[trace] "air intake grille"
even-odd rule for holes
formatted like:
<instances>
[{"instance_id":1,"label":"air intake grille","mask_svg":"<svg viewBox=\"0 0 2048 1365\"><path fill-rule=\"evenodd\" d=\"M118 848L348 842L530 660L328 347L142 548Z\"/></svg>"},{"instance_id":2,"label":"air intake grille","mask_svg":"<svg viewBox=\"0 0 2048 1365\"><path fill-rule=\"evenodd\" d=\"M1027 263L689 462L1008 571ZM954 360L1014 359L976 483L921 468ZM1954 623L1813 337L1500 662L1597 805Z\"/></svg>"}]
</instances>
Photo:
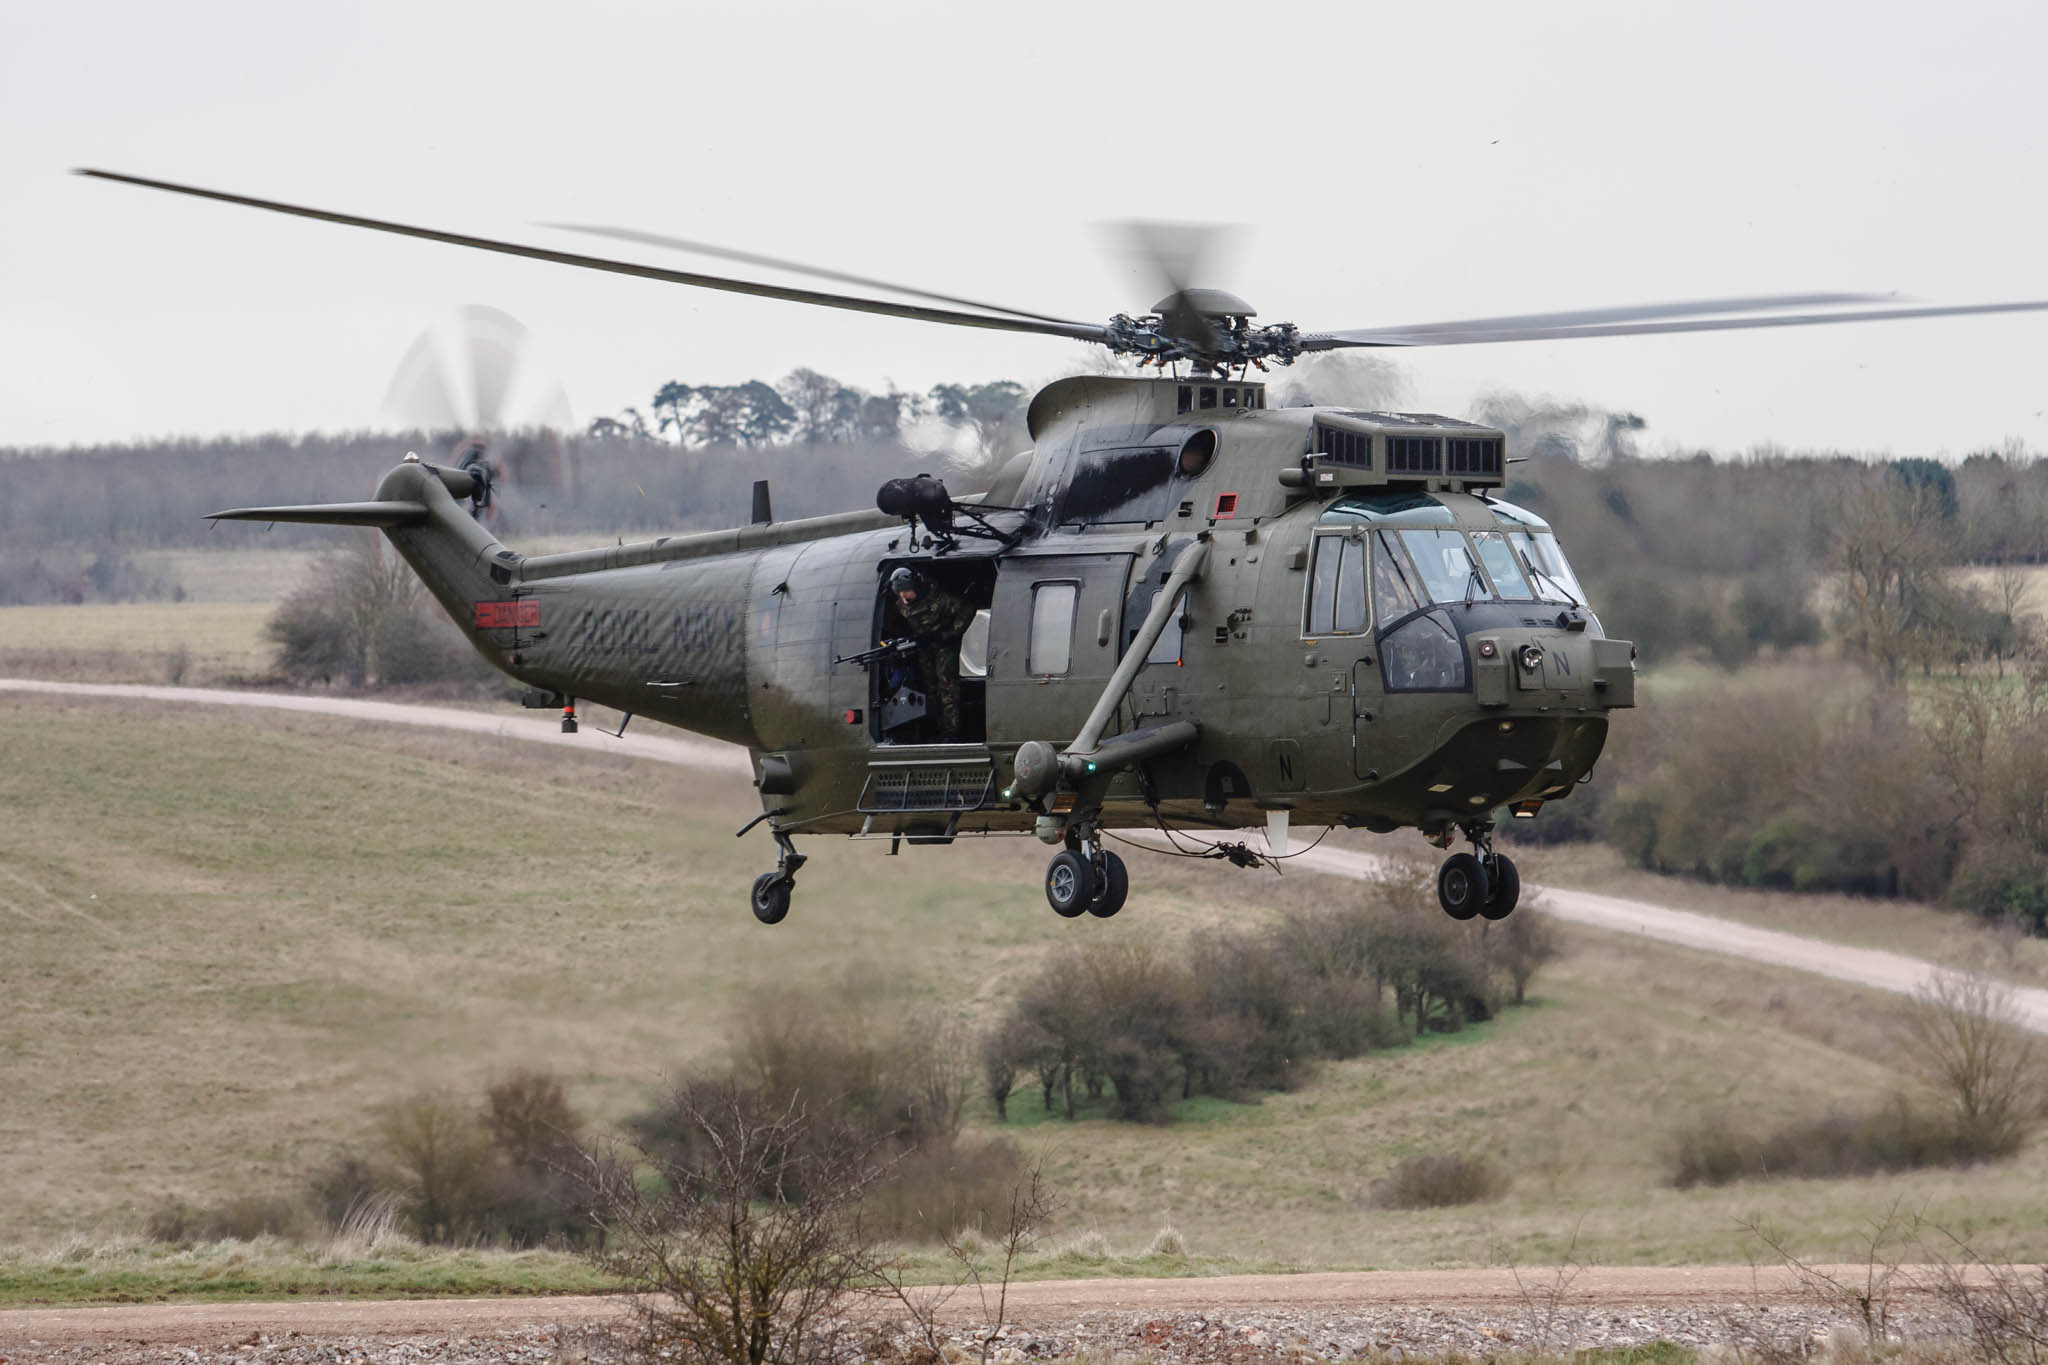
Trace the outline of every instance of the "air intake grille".
<instances>
[{"instance_id":1,"label":"air intake grille","mask_svg":"<svg viewBox=\"0 0 2048 1365\"><path fill-rule=\"evenodd\" d=\"M1500 438L1453 438L1448 441L1447 473L1453 475L1501 476L1502 471L1502 442Z\"/></svg>"},{"instance_id":2,"label":"air intake grille","mask_svg":"<svg viewBox=\"0 0 2048 1365\"><path fill-rule=\"evenodd\" d=\"M1431 475L1443 473L1442 439L1437 437L1408 437L1388 436L1387 441L1387 473L1392 474L1418 474Z\"/></svg>"},{"instance_id":3,"label":"air intake grille","mask_svg":"<svg viewBox=\"0 0 2048 1365\"><path fill-rule=\"evenodd\" d=\"M976 810L986 804L995 777L992 766L980 765L882 768L871 771L857 808L865 813L956 811Z\"/></svg>"},{"instance_id":4,"label":"air intake grille","mask_svg":"<svg viewBox=\"0 0 2048 1365\"><path fill-rule=\"evenodd\" d=\"M1331 462L1361 469L1372 469L1372 435L1321 425L1317 425L1315 433L1315 453L1323 455Z\"/></svg>"}]
</instances>

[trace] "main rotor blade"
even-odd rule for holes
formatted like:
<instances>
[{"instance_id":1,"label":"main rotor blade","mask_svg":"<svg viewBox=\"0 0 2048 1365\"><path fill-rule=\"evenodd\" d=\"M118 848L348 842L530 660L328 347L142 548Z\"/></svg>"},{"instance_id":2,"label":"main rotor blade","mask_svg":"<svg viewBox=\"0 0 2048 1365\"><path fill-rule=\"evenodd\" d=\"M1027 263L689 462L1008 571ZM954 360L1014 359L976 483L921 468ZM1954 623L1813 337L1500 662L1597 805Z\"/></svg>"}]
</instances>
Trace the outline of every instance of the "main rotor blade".
<instances>
[{"instance_id":1,"label":"main rotor blade","mask_svg":"<svg viewBox=\"0 0 2048 1365\"><path fill-rule=\"evenodd\" d=\"M1030 320L1059 323L1066 321L1052 316L958 296L944 294L841 271L812 266L763 254L629 228L613 226L542 222L540 226L735 261L858 286L879 289L914 298Z\"/></svg>"},{"instance_id":2,"label":"main rotor blade","mask_svg":"<svg viewBox=\"0 0 2048 1365\"><path fill-rule=\"evenodd\" d=\"M1701 318L1586 325L1477 327L1462 331L1433 331L1422 329L1372 329L1304 335L1303 350L1318 351L1352 347L1410 347L1754 329L1904 319L2026 312L2048 310L2048 300L2004 303L1859 310L1757 317Z\"/></svg>"},{"instance_id":3,"label":"main rotor blade","mask_svg":"<svg viewBox=\"0 0 2048 1365\"><path fill-rule=\"evenodd\" d=\"M746 281L565 252L207 189L98 169L77 169L81 175L311 219L576 267L735 293L958 326L1058 336L1099 343L1108 340L1108 329L1098 324L1006 318Z\"/></svg>"},{"instance_id":4,"label":"main rotor blade","mask_svg":"<svg viewBox=\"0 0 2048 1365\"><path fill-rule=\"evenodd\" d=\"M1581 310L1572 310L1470 319L1385 328L1358 329L1363 332L1412 335L1495 330L1519 327L1564 327L1704 315L1758 312L1848 304L1881 302L1891 296L1862 293L1817 293L1809 294L1698 300ZM1348 336L1359 332L1346 332L1333 335Z\"/></svg>"}]
</instances>

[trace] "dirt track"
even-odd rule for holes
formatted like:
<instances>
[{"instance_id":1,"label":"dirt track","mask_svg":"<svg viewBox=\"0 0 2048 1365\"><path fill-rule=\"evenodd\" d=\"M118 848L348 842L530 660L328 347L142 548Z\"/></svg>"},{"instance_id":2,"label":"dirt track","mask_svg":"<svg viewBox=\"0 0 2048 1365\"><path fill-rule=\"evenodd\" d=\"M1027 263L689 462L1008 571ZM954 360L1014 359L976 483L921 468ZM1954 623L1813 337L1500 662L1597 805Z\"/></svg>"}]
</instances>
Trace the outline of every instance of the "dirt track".
<instances>
[{"instance_id":1,"label":"dirt track","mask_svg":"<svg viewBox=\"0 0 2048 1365\"><path fill-rule=\"evenodd\" d=\"M1010 1290L1010 1361L1102 1350L1182 1361L1338 1358L1397 1343L1412 1352L1548 1343L1559 1347L1627 1344L1663 1339L1701 1344L1759 1333L1806 1342L1820 1332L1861 1330L1781 1269L1713 1268L1475 1270L1343 1273L1158 1280L1109 1279L1023 1283ZM181 1347L207 1359L267 1361L552 1359L582 1334L630 1323L630 1302L617 1296L539 1299L287 1302L0 1311L0 1360L160 1360ZM1946 1331L1949 1322L1909 1270L1900 1276L1893 1307L1909 1334ZM950 1299L941 1317L958 1333L988 1320L971 1292ZM1862 1285L1865 1267L1834 1268L1843 1283Z\"/></svg>"}]
</instances>

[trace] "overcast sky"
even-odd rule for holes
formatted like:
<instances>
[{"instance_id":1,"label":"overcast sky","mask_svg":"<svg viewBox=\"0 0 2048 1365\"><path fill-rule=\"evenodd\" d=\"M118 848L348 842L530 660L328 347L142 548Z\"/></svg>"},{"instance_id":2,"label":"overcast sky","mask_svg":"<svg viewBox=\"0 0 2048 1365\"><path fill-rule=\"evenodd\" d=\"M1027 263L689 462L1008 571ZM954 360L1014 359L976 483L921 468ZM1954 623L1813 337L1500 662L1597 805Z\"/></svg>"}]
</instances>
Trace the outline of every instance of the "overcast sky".
<instances>
[{"instance_id":1,"label":"overcast sky","mask_svg":"<svg viewBox=\"0 0 2048 1365\"><path fill-rule=\"evenodd\" d=\"M66 168L92 166L604 254L615 248L531 226L546 219L615 223L713 241L1094 322L1153 303L1157 284L1103 242L1102 221L1138 217L1243 223L1241 248L1207 280L1308 329L1364 327L1533 310L1777 292L1885 290L1939 303L2048 298L2041 64L2048 8L2037 4L1112 4L431 4L13 4L0 30L0 446L377 425L392 368L418 331L469 302L493 303L529 324L582 420L645 400L661 382L728 383L807 365L867 387L1055 376L1086 361L1075 344L837 313L511 260L75 178ZM1411 407L1460 414L1498 388L1637 410L1650 446L1835 448L1958 455L2014 437L2048 450L2048 313L2004 317L1402 352Z\"/></svg>"}]
</instances>

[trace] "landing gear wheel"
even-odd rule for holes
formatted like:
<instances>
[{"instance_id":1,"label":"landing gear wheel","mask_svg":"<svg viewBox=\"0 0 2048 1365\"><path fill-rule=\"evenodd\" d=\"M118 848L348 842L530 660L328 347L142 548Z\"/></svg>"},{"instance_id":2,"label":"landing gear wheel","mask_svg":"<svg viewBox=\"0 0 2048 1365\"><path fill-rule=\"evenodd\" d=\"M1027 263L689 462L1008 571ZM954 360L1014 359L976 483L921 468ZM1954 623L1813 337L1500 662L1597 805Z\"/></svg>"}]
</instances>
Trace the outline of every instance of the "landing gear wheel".
<instances>
[{"instance_id":1,"label":"landing gear wheel","mask_svg":"<svg viewBox=\"0 0 2048 1365\"><path fill-rule=\"evenodd\" d=\"M1496 855L1491 861L1490 893L1480 908L1480 914L1489 921L1503 920L1514 911L1518 902L1520 889L1519 875L1514 863L1506 855Z\"/></svg>"},{"instance_id":2,"label":"landing gear wheel","mask_svg":"<svg viewBox=\"0 0 2048 1365\"><path fill-rule=\"evenodd\" d=\"M1045 878L1045 891L1048 902L1056 913L1064 918L1074 918L1089 910L1096 897L1095 877L1089 859L1077 851L1069 849L1058 854L1050 861Z\"/></svg>"},{"instance_id":3,"label":"landing gear wheel","mask_svg":"<svg viewBox=\"0 0 2048 1365\"><path fill-rule=\"evenodd\" d=\"M753 884L750 899L754 916L764 924L776 924L786 917L790 907L794 881L776 871L760 874Z\"/></svg>"},{"instance_id":4,"label":"landing gear wheel","mask_svg":"<svg viewBox=\"0 0 2048 1365\"><path fill-rule=\"evenodd\" d=\"M1124 905L1128 891L1128 876L1124 862L1117 853L1105 851L1102 855L1100 882L1095 896L1087 907L1089 913L1098 918L1106 919L1115 915Z\"/></svg>"},{"instance_id":5,"label":"landing gear wheel","mask_svg":"<svg viewBox=\"0 0 2048 1365\"><path fill-rule=\"evenodd\" d=\"M1484 868L1477 857L1469 853L1458 853L1450 856L1441 867L1437 879L1437 889L1441 907L1453 920L1469 920L1479 913L1487 898L1487 880Z\"/></svg>"}]
</instances>

